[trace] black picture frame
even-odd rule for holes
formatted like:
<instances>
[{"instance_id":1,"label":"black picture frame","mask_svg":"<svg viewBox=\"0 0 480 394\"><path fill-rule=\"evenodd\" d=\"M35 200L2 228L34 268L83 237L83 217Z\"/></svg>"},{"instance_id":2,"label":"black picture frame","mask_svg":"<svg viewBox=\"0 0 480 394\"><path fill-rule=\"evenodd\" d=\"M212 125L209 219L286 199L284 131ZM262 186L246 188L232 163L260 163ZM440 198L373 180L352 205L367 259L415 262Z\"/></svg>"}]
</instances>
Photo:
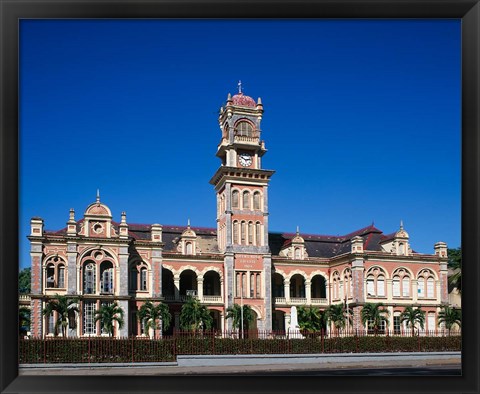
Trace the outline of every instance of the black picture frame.
<instances>
[{"instance_id":1,"label":"black picture frame","mask_svg":"<svg viewBox=\"0 0 480 394\"><path fill-rule=\"evenodd\" d=\"M478 363L479 337L478 321L480 313L478 292L479 274L479 215L480 124L479 108L480 88L480 7L477 0L303 0L242 1L214 0L88 1L32 0L28 1L0 0L1 58L1 70L0 195L0 289L1 293L0 356L0 389L2 393L81 392L99 393L152 392L231 392L268 393L345 392L408 392L479 393ZM136 377L128 376L18 376L17 343L17 325L11 323L17 319L19 238L18 209L19 205L18 178L18 21L26 18L278 18L458 18L462 20L462 240L464 285L462 294L463 328L462 376L412 377L303 377L261 376L255 377L227 376L223 377L183 376Z\"/></svg>"}]
</instances>

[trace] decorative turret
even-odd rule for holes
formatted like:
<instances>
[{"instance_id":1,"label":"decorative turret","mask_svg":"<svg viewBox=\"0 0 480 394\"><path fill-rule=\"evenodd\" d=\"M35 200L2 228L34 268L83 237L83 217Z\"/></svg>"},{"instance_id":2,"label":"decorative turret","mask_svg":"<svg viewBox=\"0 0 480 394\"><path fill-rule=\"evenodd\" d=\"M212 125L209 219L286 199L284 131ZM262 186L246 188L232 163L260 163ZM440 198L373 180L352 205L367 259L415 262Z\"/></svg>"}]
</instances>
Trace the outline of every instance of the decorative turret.
<instances>
[{"instance_id":1,"label":"decorative turret","mask_svg":"<svg viewBox=\"0 0 480 394\"><path fill-rule=\"evenodd\" d=\"M439 256L439 257L446 258L448 257L447 246L448 245L444 242L436 242L434 246L435 254Z\"/></svg>"},{"instance_id":2,"label":"decorative turret","mask_svg":"<svg viewBox=\"0 0 480 394\"><path fill-rule=\"evenodd\" d=\"M33 236L43 236L44 224L44 222L42 218L38 217L33 217L31 220L31 231L30 235Z\"/></svg>"},{"instance_id":3,"label":"decorative turret","mask_svg":"<svg viewBox=\"0 0 480 394\"><path fill-rule=\"evenodd\" d=\"M195 232L191 229L190 224L190 218L188 221L187 228L183 232L180 239L179 247L182 254L195 255L197 251L197 236Z\"/></svg>"},{"instance_id":4,"label":"decorative turret","mask_svg":"<svg viewBox=\"0 0 480 394\"><path fill-rule=\"evenodd\" d=\"M398 255L409 255L411 251L410 249L409 242L409 237L408 233L404 230L403 223L402 219L400 222L400 228L395 234L393 241L393 251Z\"/></svg>"},{"instance_id":5,"label":"decorative turret","mask_svg":"<svg viewBox=\"0 0 480 394\"><path fill-rule=\"evenodd\" d=\"M363 238L359 236L356 236L351 239L351 253L363 253L363 249L364 245Z\"/></svg>"},{"instance_id":6,"label":"decorative turret","mask_svg":"<svg viewBox=\"0 0 480 394\"><path fill-rule=\"evenodd\" d=\"M73 208L71 208L69 214L69 219L67 223L67 235L70 236L74 236L77 234L75 216L75 212Z\"/></svg>"},{"instance_id":7,"label":"decorative turret","mask_svg":"<svg viewBox=\"0 0 480 394\"><path fill-rule=\"evenodd\" d=\"M126 214L127 213L123 212L121 214L121 222L119 225L119 237L122 239L128 239L128 225L126 221Z\"/></svg>"},{"instance_id":8,"label":"decorative turret","mask_svg":"<svg viewBox=\"0 0 480 394\"><path fill-rule=\"evenodd\" d=\"M159 224L152 224L151 227L151 240L154 242L162 242L162 226Z\"/></svg>"}]
</instances>

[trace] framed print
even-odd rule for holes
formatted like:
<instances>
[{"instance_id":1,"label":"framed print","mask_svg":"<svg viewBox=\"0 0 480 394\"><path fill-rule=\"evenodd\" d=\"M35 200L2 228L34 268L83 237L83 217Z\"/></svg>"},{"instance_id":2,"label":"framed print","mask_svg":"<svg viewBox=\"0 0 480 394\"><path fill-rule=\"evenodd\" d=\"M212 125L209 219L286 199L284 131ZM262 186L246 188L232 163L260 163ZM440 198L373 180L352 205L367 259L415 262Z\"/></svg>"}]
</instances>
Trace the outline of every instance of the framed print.
<instances>
[{"instance_id":1,"label":"framed print","mask_svg":"<svg viewBox=\"0 0 480 394\"><path fill-rule=\"evenodd\" d=\"M2 260L1 392L251 392L477 392L478 346L476 281L478 277L478 188L479 6L477 1L328 1L192 2L42 2L2 2L1 248ZM339 374L306 378L298 368L276 375L261 369L248 375L208 372L164 375L154 369L174 367L186 331L202 332L202 339L218 356L223 338L249 340L251 349L293 339L299 349L311 343L327 347L354 333L351 352L359 352L364 339L376 347L377 335L417 336L416 347L444 328L439 313L446 304L455 304L448 295L447 250L461 253L463 279L461 296L461 371L409 377L393 372L344 377ZM81 369L88 346L88 359L103 362L110 357L93 352L101 342L116 341L126 374L116 368L114 376ZM30 308L30 330L18 337L18 269L31 268L31 289L20 301ZM59 370L44 375L19 373L19 362L52 363L86 372L86 376ZM172 348L147 376L136 362L157 362L146 345L161 339ZM77 342L78 351L46 352L58 340ZM377 302L387 316L377 324L366 312ZM307 314L317 309L326 322L309 329ZM408 307L422 309L419 325L404 319ZM335 324L331 306L343 307L345 326ZM196 318L188 317L188 306L202 311ZM229 344L237 358L246 351ZM55 309L68 298L65 313Z\"/></svg>"}]
</instances>

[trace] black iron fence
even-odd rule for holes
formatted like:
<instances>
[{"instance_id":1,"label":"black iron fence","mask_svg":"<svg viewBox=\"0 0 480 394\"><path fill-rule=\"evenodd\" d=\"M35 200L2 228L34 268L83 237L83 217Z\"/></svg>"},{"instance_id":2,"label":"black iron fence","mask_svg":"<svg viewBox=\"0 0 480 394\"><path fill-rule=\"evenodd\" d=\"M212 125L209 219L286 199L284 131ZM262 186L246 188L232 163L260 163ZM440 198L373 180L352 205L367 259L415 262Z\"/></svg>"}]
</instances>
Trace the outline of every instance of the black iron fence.
<instances>
[{"instance_id":1,"label":"black iron fence","mask_svg":"<svg viewBox=\"0 0 480 394\"><path fill-rule=\"evenodd\" d=\"M461 351L461 336L459 332L422 332L413 336L409 332L399 335L388 332L382 334L359 331L352 333L335 333L317 332L313 333L261 331L256 330L243 333L235 332L176 332L172 335L157 339L150 339L146 337L115 338L101 337L69 338L55 337L20 339L19 346L19 364L38 363L85 363L156 362L175 361L178 355L216 355L239 354L297 354L399 352Z\"/></svg>"}]
</instances>

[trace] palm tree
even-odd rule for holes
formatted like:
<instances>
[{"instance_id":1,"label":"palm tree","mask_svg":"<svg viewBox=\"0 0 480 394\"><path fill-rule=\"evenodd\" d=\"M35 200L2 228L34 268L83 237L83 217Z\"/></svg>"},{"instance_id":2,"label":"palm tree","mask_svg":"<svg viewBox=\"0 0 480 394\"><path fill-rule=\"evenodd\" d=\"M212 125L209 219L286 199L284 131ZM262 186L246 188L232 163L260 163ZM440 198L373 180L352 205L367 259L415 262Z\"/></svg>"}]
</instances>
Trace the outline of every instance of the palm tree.
<instances>
[{"instance_id":1,"label":"palm tree","mask_svg":"<svg viewBox=\"0 0 480 394\"><path fill-rule=\"evenodd\" d=\"M448 278L448 282L451 288L456 288L461 295L462 283L461 276L462 278L461 261L462 261L461 248L455 248L453 249L448 249L448 266L452 271L452 275Z\"/></svg>"},{"instance_id":2,"label":"palm tree","mask_svg":"<svg viewBox=\"0 0 480 394\"><path fill-rule=\"evenodd\" d=\"M381 327L384 321L386 325L389 322L387 317L390 314L388 310L383 308L381 309L379 308L384 306L384 304L380 302L381 303L365 303L362 309L361 313L361 317L363 325L368 324L368 328L373 329L376 336L378 331L379 327Z\"/></svg>"},{"instance_id":3,"label":"palm tree","mask_svg":"<svg viewBox=\"0 0 480 394\"><path fill-rule=\"evenodd\" d=\"M69 313L74 312L79 312L78 303L78 299L73 297L69 297L62 295L55 294L55 298L48 301L46 307L42 310L43 315L50 316L53 312L57 312L57 319L55 323L55 334L56 336L59 325L61 328L63 337L66 337L67 328L69 323Z\"/></svg>"},{"instance_id":4,"label":"palm tree","mask_svg":"<svg viewBox=\"0 0 480 394\"><path fill-rule=\"evenodd\" d=\"M112 337L114 333L114 323L117 321L119 329L123 328L124 324L124 310L115 302L111 304L103 304L98 311L95 312L95 322L100 320L106 332Z\"/></svg>"},{"instance_id":5,"label":"palm tree","mask_svg":"<svg viewBox=\"0 0 480 394\"><path fill-rule=\"evenodd\" d=\"M235 303L232 307L227 308L227 312L226 319L233 318L233 325L234 330L236 328L240 329L241 337L245 337L244 333L248 330L251 324L255 318L254 313L250 305L243 305L243 326L241 329L242 311L242 307L238 304Z\"/></svg>"},{"instance_id":6,"label":"palm tree","mask_svg":"<svg viewBox=\"0 0 480 394\"><path fill-rule=\"evenodd\" d=\"M455 325L458 325L458 327L461 327L461 309L453 308L449 306L442 306L442 310L438 313L438 325L444 323L448 331L449 335L450 335L452 327Z\"/></svg>"},{"instance_id":7,"label":"palm tree","mask_svg":"<svg viewBox=\"0 0 480 394\"><path fill-rule=\"evenodd\" d=\"M400 315L400 319L401 323L406 322L407 326L411 327L412 331L412 336L414 336L415 330L415 325L418 324L422 330L424 328L425 318L425 311L421 310L420 308L416 308L416 309L411 306L407 306L404 310Z\"/></svg>"},{"instance_id":8,"label":"palm tree","mask_svg":"<svg viewBox=\"0 0 480 394\"><path fill-rule=\"evenodd\" d=\"M200 304L200 301L196 298L189 296L186 301L181 310L180 319L180 324L183 329L188 330L196 331L200 329L210 329L213 323L213 319L209 311L205 306Z\"/></svg>"},{"instance_id":9,"label":"palm tree","mask_svg":"<svg viewBox=\"0 0 480 394\"><path fill-rule=\"evenodd\" d=\"M347 320L351 327L353 323L352 315L353 317L353 310L350 308L348 308L348 317L347 314L347 309L343 303L341 304L333 304L328 307L326 311L326 314L329 322L332 323L337 330L344 329L346 326Z\"/></svg>"},{"instance_id":10,"label":"palm tree","mask_svg":"<svg viewBox=\"0 0 480 394\"><path fill-rule=\"evenodd\" d=\"M160 328L165 331L170 325L171 319L171 315L169 309L167 305L160 302L156 304L150 301L146 301L140 308L138 313L138 317L141 322L145 322L145 327L148 331L151 328L153 331L153 338L157 337L156 336L156 330Z\"/></svg>"},{"instance_id":11,"label":"palm tree","mask_svg":"<svg viewBox=\"0 0 480 394\"><path fill-rule=\"evenodd\" d=\"M30 316L30 309L27 307L23 306L19 308L19 334L22 335L29 331L30 323L31 323Z\"/></svg>"},{"instance_id":12,"label":"palm tree","mask_svg":"<svg viewBox=\"0 0 480 394\"><path fill-rule=\"evenodd\" d=\"M309 308L302 306L297 307L298 317L298 323L301 330L311 333L320 331L326 329L326 324L327 316L325 312L313 307Z\"/></svg>"}]
</instances>

